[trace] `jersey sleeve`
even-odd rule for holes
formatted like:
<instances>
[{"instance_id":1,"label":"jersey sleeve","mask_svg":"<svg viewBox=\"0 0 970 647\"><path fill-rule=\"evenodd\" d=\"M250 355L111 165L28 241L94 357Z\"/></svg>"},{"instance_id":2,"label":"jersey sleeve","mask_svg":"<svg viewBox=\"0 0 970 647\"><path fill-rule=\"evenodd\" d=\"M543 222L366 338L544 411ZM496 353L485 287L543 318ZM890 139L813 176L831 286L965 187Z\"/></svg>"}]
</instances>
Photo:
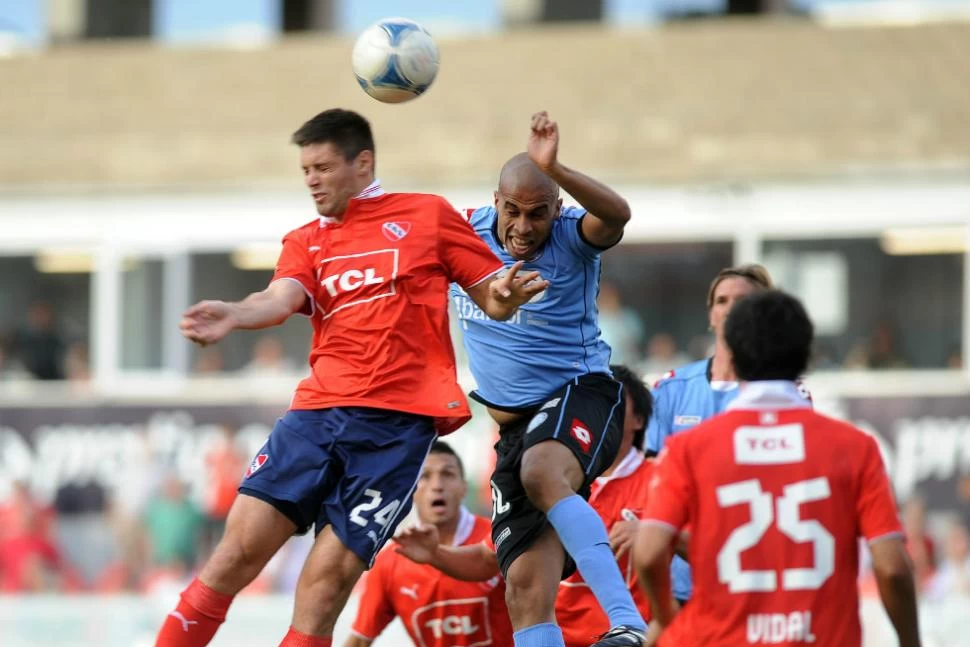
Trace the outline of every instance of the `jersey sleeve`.
<instances>
[{"instance_id":1,"label":"jersey sleeve","mask_svg":"<svg viewBox=\"0 0 970 647\"><path fill-rule=\"evenodd\" d=\"M563 245L574 254L586 261L593 261L607 249L593 245L587 241L583 235L581 226L582 220L587 215L587 211L582 207L569 206L562 209L558 225L554 230L554 235L560 238Z\"/></svg>"},{"instance_id":2,"label":"jersey sleeve","mask_svg":"<svg viewBox=\"0 0 970 647\"><path fill-rule=\"evenodd\" d=\"M694 488L687 464L687 435L681 435L673 438L668 444L658 460L655 476L651 482L646 513L642 516L646 523L658 523L668 527L675 533L679 533L688 522L689 505L694 495Z\"/></svg>"},{"instance_id":3,"label":"jersey sleeve","mask_svg":"<svg viewBox=\"0 0 970 647\"><path fill-rule=\"evenodd\" d=\"M858 520L859 534L871 543L892 536L902 536L902 529L896 509L895 499L892 493L890 482L876 442L871 436L864 435L861 450L862 468L858 488L856 513Z\"/></svg>"},{"instance_id":4,"label":"jersey sleeve","mask_svg":"<svg viewBox=\"0 0 970 647\"><path fill-rule=\"evenodd\" d=\"M450 281L466 289L473 286L494 274L503 268L503 264L485 242L477 235L464 214L458 212L442 199L440 204L439 223L439 256L445 268Z\"/></svg>"},{"instance_id":5,"label":"jersey sleeve","mask_svg":"<svg viewBox=\"0 0 970 647\"><path fill-rule=\"evenodd\" d=\"M305 242L299 234L299 231L292 231L283 238L283 248L276 265L272 281L287 280L295 281L300 284L306 294L307 298L301 313L307 315L312 314L314 301L315 279L313 271L313 264Z\"/></svg>"},{"instance_id":6,"label":"jersey sleeve","mask_svg":"<svg viewBox=\"0 0 970 647\"><path fill-rule=\"evenodd\" d=\"M353 633L369 640L375 640L394 618L395 614L388 591L388 581L389 576L387 555L379 555L373 568L367 573L364 585L364 590L360 598L358 611L352 626Z\"/></svg>"},{"instance_id":7,"label":"jersey sleeve","mask_svg":"<svg viewBox=\"0 0 970 647\"><path fill-rule=\"evenodd\" d=\"M654 400L652 413L647 425L645 445L645 450L654 455L659 454L667 437L671 435L672 431L671 398L669 383L661 381L653 391Z\"/></svg>"}]
</instances>

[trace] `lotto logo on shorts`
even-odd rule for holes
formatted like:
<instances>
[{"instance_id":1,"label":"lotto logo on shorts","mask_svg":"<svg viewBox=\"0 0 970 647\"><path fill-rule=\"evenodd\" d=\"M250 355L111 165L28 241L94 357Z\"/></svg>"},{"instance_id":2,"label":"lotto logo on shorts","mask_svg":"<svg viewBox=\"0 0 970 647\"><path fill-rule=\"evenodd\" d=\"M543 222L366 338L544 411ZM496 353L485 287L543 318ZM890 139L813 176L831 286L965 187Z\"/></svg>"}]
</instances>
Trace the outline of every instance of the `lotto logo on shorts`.
<instances>
[{"instance_id":1,"label":"lotto logo on shorts","mask_svg":"<svg viewBox=\"0 0 970 647\"><path fill-rule=\"evenodd\" d=\"M442 644L457 647L485 647L493 645L493 641L487 614L487 597L439 601L418 609L412 614L412 629L418 640L420 647L428 647Z\"/></svg>"},{"instance_id":2,"label":"lotto logo on shorts","mask_svg":"<svg viewBox=\"0 0 970 647\"><path fill-rule=\"evenodd\" d=\"M581 421L575 418L573 418L571 425L570 434L580 445L583 451L586 453L590 452L592 436L590 431L586 425Z\"/></svg>"},{"instance_id":3,"label":"lotto logo on shorts","mask_svg":"<svg viewBox=\"0 0 970 647\"><path fill-rule=\"evenodd\" d=\"M245 474L245 478L248 478L263 466L268 459L268 454L259 454L253 459L247 469Z\"/></svg>"},{"instance_id":4,"label":"lotto logo on shorts","mask_svg":"<svg viewBox=\"0 0 970 647\"><path fill-rule=\"evenodd\" d=\"M398 249L385 249L364 253L331 257L322 260L317 273L323 291L318 293L324 319L328 318L340 310L379 299L394 296L396 292L395 282L398 270Z\"/></svg>"}]
</instances>

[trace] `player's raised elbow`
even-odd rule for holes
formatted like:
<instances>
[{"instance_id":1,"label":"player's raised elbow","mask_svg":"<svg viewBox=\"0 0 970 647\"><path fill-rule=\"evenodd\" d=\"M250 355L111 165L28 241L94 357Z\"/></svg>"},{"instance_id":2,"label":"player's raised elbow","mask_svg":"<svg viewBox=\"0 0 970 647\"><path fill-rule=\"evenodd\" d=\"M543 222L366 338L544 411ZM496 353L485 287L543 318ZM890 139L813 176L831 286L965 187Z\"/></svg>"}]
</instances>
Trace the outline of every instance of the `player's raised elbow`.
<instances>
[{"instance_id":1,"label":"player's raised elbow","mask_svg":"<svg viewBox=\"0 0 970 647\"><path fill-rule=\"evenodd\" d=\"M615 211L614 219L617 224L621 224L625 226L632 218L632 211L627 200L622 197L618 199Z\"/></svg>"}]
</instances>

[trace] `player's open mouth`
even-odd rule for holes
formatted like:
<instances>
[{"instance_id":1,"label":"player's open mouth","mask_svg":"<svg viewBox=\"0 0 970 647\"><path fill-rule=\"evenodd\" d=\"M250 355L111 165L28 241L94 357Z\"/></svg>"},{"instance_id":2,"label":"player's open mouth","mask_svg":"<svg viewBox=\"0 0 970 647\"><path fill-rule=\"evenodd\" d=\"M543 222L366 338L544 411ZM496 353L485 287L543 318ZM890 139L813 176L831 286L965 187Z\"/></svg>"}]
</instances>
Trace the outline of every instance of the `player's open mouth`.
<instances>
[{"instance_id":1,"label":"player's open mouth","mask_svg":"<svg viewBox=\"0 0 970 647\"><path fill-rule=\"evenodd\" d=\"M506 246L509 252L513 255L523 255L527 254L531 251L532 247L531 241L524 240L510 235L506 240Z\"/></svg>"},{"instance_id":2,"label":"player's open mouth","mask_svg":"<svg viewBox=\"0 0 970 647\"><path fill-rule=\"evenodd\" d=\"M446 508L447 504L446 500L443 498L437 498L432 501L430 505L431 509L436 510L442 510Z\"/></svg>"},{"instance_id":3,"label":"player's open mouth","mask_svg":"<svg viewBox=\"0 0 970 647\"><path fill-rule=\"evenodd\" d=\"M312 193L311 195L315 202L318 203L322 202L326 197L328 195L325 193Z\"/></svg>"}]
</instances>

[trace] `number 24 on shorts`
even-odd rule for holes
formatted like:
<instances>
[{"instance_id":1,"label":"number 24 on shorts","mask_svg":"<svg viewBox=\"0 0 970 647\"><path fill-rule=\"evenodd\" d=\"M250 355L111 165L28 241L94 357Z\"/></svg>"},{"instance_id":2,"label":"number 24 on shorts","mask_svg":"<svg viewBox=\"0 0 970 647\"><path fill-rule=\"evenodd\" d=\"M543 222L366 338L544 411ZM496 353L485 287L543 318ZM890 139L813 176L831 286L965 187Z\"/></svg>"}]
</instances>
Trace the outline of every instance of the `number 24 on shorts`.
<instances>
[{"instance_id":1,"label":"number 24 on shorts","mask_svg":"<svg viewBox=\"0 0 970 647\"><path fill-rule=\"evenodd\" d=\"M778 589L777 574L774 570L744 570L741 566L741 553L757 546L773 523L777 526L778 530L797 543L811 542L813 546L814 564L813 568L789 568L782 571L782 590L818 590L835 571L835 541L831 533L818 521L799 519L799 506L804 503L827 499L831 494L828 479L821 477L786 485L782 494L774 503L772 493L764 492L758 479L752 479L718 487L716 493L719 505L723 508L744 504L749 504L751 520L734 529L717 555L717 568L720 583L727 584L731 593L772 592Z\"/></svg>"},{"instance_id":2,"label":"number 24 on shorts","mask_svg":"<svg viewBox=\"0 0 970 647\"><path fill-rule=\"evenodd\" d=\"M378 508L383 501L382 492L372 489L366 489L364 494L369 500L358 505L352 509L349 518L351 522L366 529L370 522L362 513L368 513ZM396 499L391 501L371 516L370 520L379 525L384 532L400 505L400 501ZM376 545L379 536L371 529L367 534Z\"/></svg>"}]
</instances>

